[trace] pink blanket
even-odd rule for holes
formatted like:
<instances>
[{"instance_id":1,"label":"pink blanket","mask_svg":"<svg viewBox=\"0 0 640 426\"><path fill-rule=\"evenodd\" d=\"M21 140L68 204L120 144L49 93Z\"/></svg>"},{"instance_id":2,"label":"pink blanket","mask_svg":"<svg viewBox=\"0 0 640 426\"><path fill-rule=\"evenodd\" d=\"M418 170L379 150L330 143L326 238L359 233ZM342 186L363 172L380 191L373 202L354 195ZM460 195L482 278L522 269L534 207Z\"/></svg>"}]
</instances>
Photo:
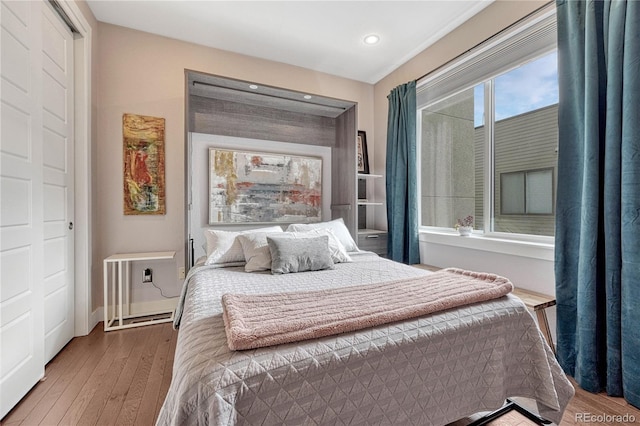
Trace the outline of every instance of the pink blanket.
<instances>
[{"instance_id":1,"label":"pink blanket","mask_svg":"<svg viewBox=\"0 0 640 426\"><path fill-rule=\"evenodd\" d=\"M369 285L362 285L314 291L255 295L235 294L222 295L223 314L228 344L231 350L244 350L310 339L362 329L388 323L417 317L451 308L501 297L512 291L513 285L508 279L494 274L472 272L451 268L423 276Z\"/></svg>"}]
</instances>

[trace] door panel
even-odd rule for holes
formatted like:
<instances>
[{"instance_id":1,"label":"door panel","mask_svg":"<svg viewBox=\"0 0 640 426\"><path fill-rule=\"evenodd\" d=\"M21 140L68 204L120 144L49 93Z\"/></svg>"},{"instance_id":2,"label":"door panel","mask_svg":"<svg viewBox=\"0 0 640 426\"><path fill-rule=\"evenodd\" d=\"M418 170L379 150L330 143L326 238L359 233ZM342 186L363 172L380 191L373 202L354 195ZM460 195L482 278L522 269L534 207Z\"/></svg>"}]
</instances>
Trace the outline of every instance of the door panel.
<instances>
[{"instance_id":1,"label":"door panel","mask_svg":"<svg viewBox=\"0 0 640 426\"><path fill-rule=\"evenodd\" d=\"M43 4L39 2L2 1L0 8L1 33L0 38L0 102L0 188L1 194L0 239L0 350L0 418L4 416L44 374L44 330L42 272L42 246L43 232L42 199L41 78L42 61L41 10Z\"/></svg>"},{"instance_id":2,"label":"door panel","mask_svg":"<svg viewBox=\"0 0 640 426\"><path fill-rule=\"evenodd\" d=\"M42 32L43 132L43 148L45 155L43 159L44 248L44 305L45 327L45 361L49 361L74 337L74 279L73 256L73 231L69 229L69 223L73 222L73 37L71 31L49 7L43 7Z\"/></svg>"},{"instance_id":3,"label":"door panel","mask_svg":"<svg viewBox=\"0 0 640 426\"><path fill-rule=\"evenodd\" d=\"M0 102L0 252L0 419L31 389L44 374L44 365L73 337L74 317L73 235L68 225L73 219L73 39L71 33L44 1L6 1L0 1Z\"/></svg>"}]
</instances>

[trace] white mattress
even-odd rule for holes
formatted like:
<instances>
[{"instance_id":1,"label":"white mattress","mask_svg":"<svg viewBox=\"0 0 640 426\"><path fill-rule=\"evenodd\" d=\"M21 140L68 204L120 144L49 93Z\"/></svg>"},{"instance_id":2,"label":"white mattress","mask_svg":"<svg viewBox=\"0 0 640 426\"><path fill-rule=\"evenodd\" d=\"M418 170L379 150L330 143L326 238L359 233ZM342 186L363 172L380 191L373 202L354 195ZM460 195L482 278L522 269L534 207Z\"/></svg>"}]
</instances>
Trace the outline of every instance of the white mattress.
<instances>
[{"instance_id":1,"label":"white mattress","mask_svg":"<svg viewBox=\"0 0 640 426\"><path fill-rule=\"evenodd\" d=\"M338 264L334 270L281 275L266 273L245 273L242 267L226 268L196 267L190 272L183 291L179 333L171 385L158 419L158 425L197 424L201 425L360 424L388 424L443 425L474 413L499 408L507 397L519 396L537 399L541 414L558 423L573 391L531 316L521 301L512 295L491 301L450 310L419 318L340 335L247 351L231 351L227 347L220 300L223 293L261 293L304 290L379 282L424 274L429 272L380 258L372 253L353 254L354 263Z\"/></svg>"}]
</instances>

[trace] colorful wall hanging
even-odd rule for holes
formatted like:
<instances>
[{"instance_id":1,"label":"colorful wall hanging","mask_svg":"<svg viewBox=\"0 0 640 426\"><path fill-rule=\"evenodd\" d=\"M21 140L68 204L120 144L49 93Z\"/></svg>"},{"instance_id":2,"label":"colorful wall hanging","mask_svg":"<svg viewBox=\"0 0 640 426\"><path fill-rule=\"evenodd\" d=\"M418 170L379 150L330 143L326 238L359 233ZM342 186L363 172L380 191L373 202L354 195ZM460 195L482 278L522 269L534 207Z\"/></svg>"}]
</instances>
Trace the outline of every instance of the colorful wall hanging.
<instances>
[{"instance_id":1,"label":"colorful wall hanging","mask_svg":"<svg viewBox=\"0 0 640 426\"><path fill-rule=\"evenodd\" d=\"M124 215L165 215L165 152L164 148L165 128L165 119L161 118L131 114L123 114L124 200Z\"/></svg>"},{"instance_id":2,"label":"colorful wall hanging","mask_svg":"<svg viewBox=\"0 0 640 426\"><path fill-rule=\"evenodd\" d=\"M212 148L209 152L210 169L209 184L209 224L296 222L316 222L321 220L322 210L322 162L320 158L258 152L245 152Z\"/></svg>"}]
</instances>

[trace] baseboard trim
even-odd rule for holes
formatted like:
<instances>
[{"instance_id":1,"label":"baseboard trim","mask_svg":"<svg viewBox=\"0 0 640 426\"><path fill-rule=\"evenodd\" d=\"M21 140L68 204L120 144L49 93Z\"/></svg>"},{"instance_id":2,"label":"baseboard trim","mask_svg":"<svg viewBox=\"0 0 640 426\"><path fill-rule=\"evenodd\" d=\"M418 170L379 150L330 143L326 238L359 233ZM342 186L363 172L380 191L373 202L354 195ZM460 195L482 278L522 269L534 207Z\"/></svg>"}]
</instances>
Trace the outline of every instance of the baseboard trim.
<instances>
[{"instance_id":1,"label":"baseboard trim","mask_svg":"<svg viewBox=\"0 0 640 426\"><path fill-rule=\"evenodd\" d=\"M164 311L170 312L174 311L177 305L178 301L178 297L174 298L151 301L131 303L128 315L144 315L148 313L152 313Z\"/></svg>"}]
</instances>

